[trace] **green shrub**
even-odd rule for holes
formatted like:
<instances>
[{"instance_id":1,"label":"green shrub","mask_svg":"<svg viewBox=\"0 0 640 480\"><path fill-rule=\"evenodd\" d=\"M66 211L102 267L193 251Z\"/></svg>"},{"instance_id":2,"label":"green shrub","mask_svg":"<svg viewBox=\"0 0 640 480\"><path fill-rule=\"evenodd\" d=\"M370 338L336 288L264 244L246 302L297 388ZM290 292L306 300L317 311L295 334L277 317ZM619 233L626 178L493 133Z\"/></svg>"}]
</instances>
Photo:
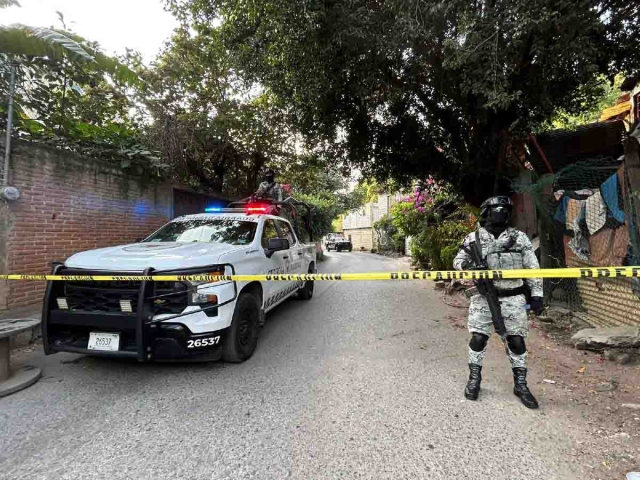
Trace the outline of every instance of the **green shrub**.
<instances>
[{"instance_id":1,"label":"green shrub","mask_svg":"<svg viewBox=\"0 0 640 480\"><path fill-rule=\"evenodd\" d=\"M457 246L448 246L443 248L440 253L440 257L443 265L443 269L449 270L453 269L453 261L459 250L459 245Z\"/></svg>"},{"instance_id":2,"label":"green shrub","mask_svg":"<svg viewBox=\"0 0 640 480\"><path fill-rule=\"evenodd\" d=\"M402 253L404 252L405 237L394 224L391 215L386 215L374 223L373 226L377 236L379 251L392 251Z\"/></svg>"}]
</instances>

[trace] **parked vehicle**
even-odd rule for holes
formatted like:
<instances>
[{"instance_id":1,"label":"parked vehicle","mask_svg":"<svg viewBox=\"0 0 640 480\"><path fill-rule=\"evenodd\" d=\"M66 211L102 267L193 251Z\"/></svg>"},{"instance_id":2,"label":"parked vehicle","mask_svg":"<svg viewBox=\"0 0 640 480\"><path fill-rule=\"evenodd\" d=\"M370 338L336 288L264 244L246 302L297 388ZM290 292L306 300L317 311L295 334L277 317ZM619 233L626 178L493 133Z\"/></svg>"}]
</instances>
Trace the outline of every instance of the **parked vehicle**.
<instances>
[{"instance_id":1,"label":"parked vehicle","mask_svg":"<svg viewBox=\"0 0 640 480\"><path fill-rule=\"evenodd\" d=\"M272 214L272 206L249 204L232 209L209 209L209 213L185 216L172 221L139 243L95 250L75 254L63 263L54 265L53 272L59 275L112 275L124 278L111 281L52 281L47 284L43 314L43 336L45 353L72 352L115 357L130 357L142 361L188 359L222 360L241 363L253 354L266 313L294 294L305 301L313 297L314 282L257 281L249 282L221 281L213 283L184 281L172 282L126 280L127 275L199 275L316 273L316 245L301 243L288 219Z\"/></svg>"},{"instance_id":2,"label":"parked vehicle","mask_svg":"<svg viewBox=\"0 0 640 480\"><path fill-rule=\"evenodd\" d=\"M338 252L340 252L344 250L351 252L353 248L352 245L351 241L343 236L335 236L333 245L335 250Z\"/></svg>"}]
</instances>

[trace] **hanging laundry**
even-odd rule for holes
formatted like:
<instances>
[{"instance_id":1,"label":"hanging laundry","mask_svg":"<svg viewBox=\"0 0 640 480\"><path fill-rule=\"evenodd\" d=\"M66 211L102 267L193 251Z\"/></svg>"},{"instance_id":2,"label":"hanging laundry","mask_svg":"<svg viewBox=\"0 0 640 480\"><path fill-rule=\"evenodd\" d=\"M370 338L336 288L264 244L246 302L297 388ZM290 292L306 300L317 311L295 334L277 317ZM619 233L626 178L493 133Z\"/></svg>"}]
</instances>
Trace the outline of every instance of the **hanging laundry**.
<instances>
[{"instance_id":1,"label":"hanging laundry","mask_svg":"<svg viewBox=\"0 0 640 480\"><path fill-rule=\"evenodd\" d=\"M602 198L600 191L595 191L597 192L586 200L585 211L586 223L588 228L588 232L592 235L600 230L605 225L607 216L607 207Z\"/></svg>"},{"instance_id":2,"label":"hanging laundry","mask_svg":"<svg viewBox=\"0 0 640 480\"><path fill-rule=\"evenodd\" d=\"M590 252L589 240L583 231L580 224L582 219L581 220L580 213L573 218L572 229L574 232L574 237L570 240L568 245L575 255L582 260L587 261L589 260Z\"/></svg>"},{"instance_id":3,"label":"hanging laundry","mask_svg":"<svg viewBox=\"0 0 640 480\"><path fill-rule=\"evenodd\" d=\"M566 209L566 230L575 230L575 226L578 222L584 218L584 208L587 200L581 200L569 199Z\"/></svg>"},{"instance_id":4,"label":"hanging laundry","mask_svg":"<svg viewBox=\"0 0 640 480\"><path fill-rule=\"evenodd\" d=\"M625 223L625 213L619 208L618 191L618 177L617 173L615 173L610 177L601 185L600 189L602 197L612 217L620 223Z\"/></svg>"},{"instance_id":5,"label":"hanging laundry","mask_svg":"<svg viewBox=\"0 0 640 480\"><path fill-rule=\"evenodd\" d=\"M554 220L560 223L565 224L566 222L567 206L570 199L569 197L565 197L561 199L561 200L557 208L554 216Z\"/></svg>"}]
</instances>

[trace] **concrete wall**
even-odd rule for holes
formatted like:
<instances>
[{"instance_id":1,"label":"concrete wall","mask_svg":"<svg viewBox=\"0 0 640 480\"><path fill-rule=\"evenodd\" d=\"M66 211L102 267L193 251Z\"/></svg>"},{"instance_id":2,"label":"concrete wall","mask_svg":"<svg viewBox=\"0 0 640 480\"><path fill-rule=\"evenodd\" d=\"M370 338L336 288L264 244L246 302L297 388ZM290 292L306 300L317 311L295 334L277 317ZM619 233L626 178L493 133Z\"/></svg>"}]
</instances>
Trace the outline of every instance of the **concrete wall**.
<instances>
[{"instance_id":1,"label":"concrete wall","mask_svg":"<svg viewBox=\"0 0 640 480\"><path fill-rule=\"evenodd\" d=\"M149 234L172 218L172 186L168 184L143 186L141 179L126 175L118 168L95 159L81 157L62 151L16 142L12 148L10 184L20 189L21 199L7 204L0 201L0 272L41 274L50 272L51 261L62 261L76 252L131 242ZM0 282L0 312L10 308L23 307L40 303L44 289L44 282Z\"/></svg>"},{"instance_id":2,"label":"concrete wall","mask_svg":"<svg viewBox=\"0 0 640 480\"><path fill-rule=\"evenodd\" d=\"M362 246L367 250L371 250L374 246L374 240L375 232L370 228L364 228L360 229L354 229L344 230L344 236L351 239L354 251L360 250Z\"/></svg>"}]
</instances>

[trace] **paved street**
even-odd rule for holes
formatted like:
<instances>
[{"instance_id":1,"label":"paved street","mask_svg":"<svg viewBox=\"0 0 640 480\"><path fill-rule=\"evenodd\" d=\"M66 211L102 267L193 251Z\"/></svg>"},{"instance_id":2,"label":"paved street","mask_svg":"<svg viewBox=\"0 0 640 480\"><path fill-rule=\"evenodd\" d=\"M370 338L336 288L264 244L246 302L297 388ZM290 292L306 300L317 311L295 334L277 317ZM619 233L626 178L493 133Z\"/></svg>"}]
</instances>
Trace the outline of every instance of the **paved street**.
<instances>
[{"instance_id":1,"label":"paved street","mask_svg":"<svg viewBox=\"0 0 640 480\"><path fill-rule=\"evenodd\" d=\"M31 360L43 365L45 378L29 389L0 400L0 478L5 479L352 479L583 479L566 460L572 443L567 424L543 404L540 411L527 411L512 394L508 362L496 341L491 341L481 402L464 401L462 392L466 376L466 331L453 327L448 315L461 315L461 311L444 305L430 283L345 282L316 284L316 294L310 303L291 299L269 315L255 356L245 364L141 364L60 354L44 358L39 351ZM332 253L321 266L320 272L394 270L407 267L399 261L362 253Z\"/></svg>"}]
</instances>

